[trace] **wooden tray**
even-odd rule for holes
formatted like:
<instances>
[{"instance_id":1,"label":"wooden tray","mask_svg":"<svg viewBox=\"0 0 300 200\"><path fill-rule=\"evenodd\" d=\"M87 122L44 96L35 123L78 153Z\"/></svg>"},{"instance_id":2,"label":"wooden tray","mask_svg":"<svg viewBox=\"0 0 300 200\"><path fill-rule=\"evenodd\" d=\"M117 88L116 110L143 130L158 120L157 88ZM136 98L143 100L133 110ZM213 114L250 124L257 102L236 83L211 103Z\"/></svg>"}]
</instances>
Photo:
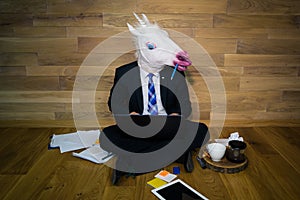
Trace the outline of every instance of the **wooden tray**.
<instances>
[{"instance_id":1,"label":"wooden tray","mask_svg":"<svg viewBox=\"0 0 300 200\"><path fill-rule=\"evenodd\" d=\"M206 162L206 167L214 171L219 172L232 174L233 173L237 173L244 170L248 165L248 160L246 156L245 157L245 161L241 163L234 163L227 160L225 155L224 157L221 161L217 162L212 161L210 157L206 156L203 157L203 158Z\"/></svg>"}]
</instances>

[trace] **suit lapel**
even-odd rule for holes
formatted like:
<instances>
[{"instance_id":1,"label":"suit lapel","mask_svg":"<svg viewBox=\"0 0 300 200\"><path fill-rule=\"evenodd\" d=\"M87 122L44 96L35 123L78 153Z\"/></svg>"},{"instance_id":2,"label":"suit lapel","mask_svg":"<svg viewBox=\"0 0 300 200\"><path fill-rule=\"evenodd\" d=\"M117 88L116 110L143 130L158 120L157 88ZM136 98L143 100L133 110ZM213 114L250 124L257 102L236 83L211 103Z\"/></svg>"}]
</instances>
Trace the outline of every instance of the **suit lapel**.
<instances>
[{"instance_id":1,"label":"suit lapel","mask_svg":"<svg viewBox=\"0 0 300 200\"><path fill-rule=\"evenodd\" d=\"M160 73L160 90L161 100L164 107L166 108L167 100L167 91L169 87L169 83L168 70L166 66Z\"/></svg>"},{"instance_id":2,"label":"suit lapel","mask_svg":"<svg viewBox=\"0 0 300 200\"><path fill-rule=\"evenodd\" d=\"M134 100L137 106L139 112L142 113L144 108L143 101L143 97L141 84L140 73L140 68L137 66L135 69L135 75L131 77L134 79L132 79L133 85L134 86L137 88L135 92L134 93Z\"/></svg>"}]
</instances>

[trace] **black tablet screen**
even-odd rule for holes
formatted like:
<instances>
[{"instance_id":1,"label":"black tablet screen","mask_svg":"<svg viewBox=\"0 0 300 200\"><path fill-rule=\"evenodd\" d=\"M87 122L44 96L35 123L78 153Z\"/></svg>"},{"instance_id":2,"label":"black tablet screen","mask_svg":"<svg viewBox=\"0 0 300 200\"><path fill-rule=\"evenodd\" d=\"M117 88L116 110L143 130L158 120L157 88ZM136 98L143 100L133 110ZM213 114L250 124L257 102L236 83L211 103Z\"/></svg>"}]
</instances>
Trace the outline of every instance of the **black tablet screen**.
<instances>
[{"instance_id":1,"label":"black tablet screen","mask_svg":"<svg viewBox=\"0 0 300 200\"><path fill-rule=\"evenodd\" d=\"M202 198L184 185L179 182L176 183L162 189L158 190L157 193L167 200L203 200L203 198Z\"/></svg>"}]
</instances>

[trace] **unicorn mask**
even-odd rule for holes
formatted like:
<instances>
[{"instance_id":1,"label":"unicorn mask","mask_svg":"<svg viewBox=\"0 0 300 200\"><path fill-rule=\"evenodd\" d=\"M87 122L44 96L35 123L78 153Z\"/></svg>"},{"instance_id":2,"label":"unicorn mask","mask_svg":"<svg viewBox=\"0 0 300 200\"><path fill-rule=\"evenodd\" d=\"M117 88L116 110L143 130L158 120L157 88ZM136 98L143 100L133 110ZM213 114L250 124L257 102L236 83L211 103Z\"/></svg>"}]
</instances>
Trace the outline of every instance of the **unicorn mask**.
<instances>
[{"instance_id":1,"label":"unicorn mask","mask_svg":"<svg viewBox=\"0 0 300 200\"><path fill-rule=\"evenodd\" d=\"M187 53L180 48L173 40L171 40L167 32L161 29L157 24L153 24L149 22L148 18L142 13L142 19L134 13L139 23L134 27L127 22L127 25L134 38L135 43L136 47L136 53L139 66L149 73L155 73L161 71L165 65L172 66L178 65L177 70L183 71L187 69L187 66L191 65L191 62Z\"/></svg>"}]
</instances>

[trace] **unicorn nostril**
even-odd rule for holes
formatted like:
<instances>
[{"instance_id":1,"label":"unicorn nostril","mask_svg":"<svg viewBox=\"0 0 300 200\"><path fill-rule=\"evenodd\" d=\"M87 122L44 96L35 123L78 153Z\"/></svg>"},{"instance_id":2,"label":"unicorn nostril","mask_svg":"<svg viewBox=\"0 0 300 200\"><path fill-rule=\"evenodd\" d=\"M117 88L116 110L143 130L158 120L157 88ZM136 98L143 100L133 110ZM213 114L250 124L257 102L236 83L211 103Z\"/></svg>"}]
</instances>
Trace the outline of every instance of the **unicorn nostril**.
<instances>
[{"instance_id":1,"label":"unicorn nostril","mask_svg":"<svg viewBox=\"0 0 300 200\"><path fill-rule=\"evenodd\" d=\"M189 60L189 57L187 53L188 52L182 51L178 53L177 54L176 56L178 60L182 61Z\"/></svg>"},{"instance_id":2,"label":"unicorn nostril","mask_svg":"<svg viewBox=\"0 0 300 200\"><path fill-rule=\"evenodd\" d=\"M174 61L174 65L178 64L180 66L185 67L191 65L192 63L187 52L183 51L181 51L177 53L176 56L176 60Z\"/></svg>"},{"instance_id":3,"label":"unicorn nostril","mask_svg":"<svg viewBox=\"0 0 300 200\"><path fill-rule=\"evenodd\" d=\"M178 60L184 61L186 59L184 57L180 56L176 57L178 58Z\"/></svg>"}]
</instances>

